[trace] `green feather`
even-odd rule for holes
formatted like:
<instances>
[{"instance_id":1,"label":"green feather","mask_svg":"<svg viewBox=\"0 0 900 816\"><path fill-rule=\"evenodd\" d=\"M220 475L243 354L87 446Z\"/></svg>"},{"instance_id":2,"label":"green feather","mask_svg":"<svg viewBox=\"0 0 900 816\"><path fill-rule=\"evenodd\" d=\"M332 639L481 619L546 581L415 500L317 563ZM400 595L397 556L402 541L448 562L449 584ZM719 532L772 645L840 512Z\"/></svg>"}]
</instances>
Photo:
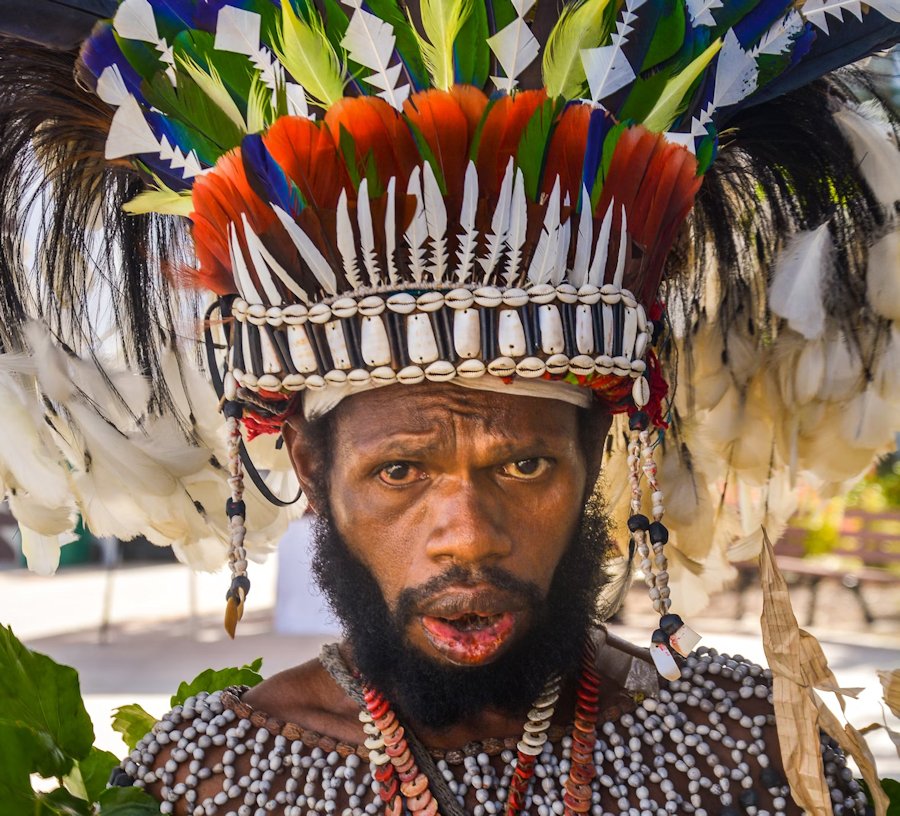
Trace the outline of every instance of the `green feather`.
<instances>
[{"instance_id":1,"label":"green feather","mask_svg":"<svg viewBox=\"0 0 900 816\"><path fill-rule=\"evenodd\" d=\"M274 111L272 105L272 93L258 75L253 78L247 100L246 128L248 133L257 133L266 129L274 120Z\"/></svg>"},{"instance_id":2,"label":"green feather","mask_svg":"<svg viewBox=\"0 0 900 816\"><path fill-rule=\"evenodd\" d=\"M595 213L611 163L613 154L620 137L630 123L621 122L611 128L604 141L600 165L591 192L591 210Z\"/></svg>"},{"instance_id":3,"label":"green feather","mask_svg":"<svg viewBox=\"0 0 900 816\"><path fill-rule=\"evenodd\" d=\"M392 26L396 40L395 47L418 89L428 86L428 74L422 55L418 36L405 14L400 8L395 0L367 0L366 4L371 12Z\"/></svg>"},{"instance_id":4,"label":"green feather","mask_svg":"<svg viewBox=\"0 0 900 816\"><path fill-rule=\"evenodd\" d=\"M247 124L241 111L229 93L215 67L211 64L207 72L192 59L188 57L182 56L177 58L177 63L191 78L212 103L216 106L243 132L247 132Z\"/></svg>"},{"instance_id":5,"label":"green feather","mask_svg":"<svg viewBox=\"0 0 900 816\"><path fill-rule=\"evenodd\" d=\"M645 71L659 65L674 56L682 46L684 41L686 21L684 6L679 2L675 2L671 11L659 20L655 28L651 42L643 63L641 70Z\"/></svg>"},{"instance_id":6,"label":"green feather","mask_svg":"<svg viewBox=\"0 0 900 816\"><path fill-rule=\"evenodd\" d=\"M491 52L487 40L490 35L486 8L484 3L475 1L472 5L472 13L462 28L454 46L455 72L456 82L473 85L480 88L486 84L490 69Z\"/></svg>"},{"instance_id":7,"label":"green feather","mask_svg":"<svg viewBox=\"0 0 900 816\"><path fill-rule=\"evenodd\" d=\"M547 100L537 108L524 129L517 148L516 157L516 165L522 170L527 198L537 202L545 163L546 152L559 113L565 105L565 100L558 96Z\"/></svg>"},{"instance_id":8,"label":"green feather","mask_svg":"<svg viewBox=\"0 0 900 816\"><path fill-rule=\"evenodd\" d=\"M192 195L190 191L175 191L166 186L163 182L154 176L154 187L140 193L122 206L123 210L132 215L152 213L189 217L193 211Z\"/></svg>"},{"instance_id":9,"label":"green feather","mask_svg":"<svg viewBox=\"0 0 900 816\"><path fill-rule=\"evenodd\" d=\"M342 98L345 79L341 60L328 38L321 19L316 12L311 13L308 21L297 15L292 8L289 0L281 0L282 14L278 40L273 48L279 60L315 103L327 108Z\"/></svg>"},{"instance_id":10,"label":"green feather","mask_svg":"<svg viewBox=\"0 0 900 816\"><path fill-rule=\"evenodd\" d=\"M650 131L663 132L669 128L682 110L685 98L693 85L722 46L722 40L716 40L699 56L691 62L688 66L667 81L653 107L642 122Z\"/></svg>"},{"instance_id":11,"label":"green feather","mask_svg":"<svg viewBox=\"0 0 900 816\"><path fill-rule=\"evenodd\" d=\"M357 160L355 141L350 133L342 124L339 133L339 147L354 189L358 189L361 180L361 176Z\"/></svg>"},{"instance_id":12,"label":"green feather","mask_svg":"<svg viewBox=\"0 0 900 816\"><path fill-rule=\"evenodd\" d=\"M442 193L446 196L448 189L443 170L428 142L421 130L414 122L406 118L406 123L410 130L416 143L416 147L423 162L428 162L432 167L438 185Z\"/></svg>"},{"instance_id":13,"label":"green feather","mask_svg":"<svg viewBox=\"0 0 900 816\"><path fill-rule=\"evenodd\" d=\"M586 80L586 76L581 56L581 50L600 46L609 34L609 28L605 12L610 0L578 0L564 8L559 20L551 32L544 50L542 67L544 83L549 97L577 98L581 96Z\"/></svg>"},{"instance_id":14,"label":"green feather","mask_svg":"<svg viewBox=\"0 0 900 816\"><path fill-rule=\"evenodd\" d=\"M421 0L420 13L425 37L419 37L419 44L425 63L431 76L434 87L447 91L455 82L454 61L454 43L471 14L474 0Z\"/></svg>"}]
</instances>

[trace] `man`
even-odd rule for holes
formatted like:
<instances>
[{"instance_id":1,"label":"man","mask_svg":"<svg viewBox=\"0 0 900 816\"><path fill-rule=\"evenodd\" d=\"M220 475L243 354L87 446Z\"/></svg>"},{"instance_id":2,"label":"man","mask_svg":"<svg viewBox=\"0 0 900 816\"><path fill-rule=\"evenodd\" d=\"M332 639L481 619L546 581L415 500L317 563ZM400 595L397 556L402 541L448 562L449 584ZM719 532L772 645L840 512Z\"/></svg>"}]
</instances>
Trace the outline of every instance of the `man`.
<instances>
[{"instance_id":1,"label":"man","mask_svg":"<svg viewBox=\"0 0 900 816\"><path fill-rule=\"evenodd\" d=\"M123 765L130 778L150 789L173 813L363 813L437 810L480 814L508 812L511 788L520 783L519 810L531 813L799 813L786 788L773 723L769 674L753 665L703 651L685 661L683 680L658 686L648 655L597 629L607 547L606 523L593 492L609 418L602 409L448 385L411 386L398 400L397 386L353 396L319 420L290 419L285 434L299 478L319 515L315 573L347 635L339 647L246 691L233 690L188 702L167 717ZM835 813L865 813L865 799L836 752L824 746ZM574 783L573 734L593 736L588 780ZM363 693L383 695L381 709L368 718ZM523 784L515 775L524 758L535 762ZM516 751L537 734L535 756Z\"/></svg>"},{"instance_id":2,"label":"man","mask_svg":"<svg viewBox=\"0 0 900 816\"><path fill-rule=\"evenodd\" d=\"M286 441L301 487L319 514L316 573L347 633L343 645L254 689L198 697L166 717L124 765L124 778L155 791L165 812L193 813L509 813L788 813L801 806L810 812L859 812L863 798L830 746L822 758L802 671L782 671L773 694L763 669L703 651L673 607L665 494L689 522L718 466L763 484L821 454L834 477L836 455L805 439L816 419L849 410L869 420L873 377L889 392L897 378L872 374L885 359L891 304L868 298L867 284L880 280L866 252L894 226L894 188L865 179L868 153L894 162L897 146L857 111L853 87L821 75L900 39L894 7L879 0L855 15L807 4L584 2L316 2L121 0L113 19L97 25L77 56L37 54L25 46L0 51L0 193L13 227L0 245L3 347L31 352L19 373L37 379L52 443L65 449L46 469L77 488L78 509L116 531L120 494L137 526L176 533L183 554L206 539L225 544L232 577L224 622L233 637L250 590L248 564L261 494L280 504L252 464L243 440L271 433ZM606 637L602 630L608 528L595 490L604 440L613 414L628 415L615 436L623 467L607 477L627 508L627 542L660 620L648 655ZM192 380L167 374L168 340L184 333L166 283L174 278L217 297L203 319L208 366L225 420L227 446L205 450ZM123 356L144 376L145 404L106 372L94 382L26 321L31 304L67 350L95 356L99 340L89 293L106 284ZM29 197L35 179L46 179L55 207L42 209L36 285L14 237L44 201ZM823 345L849 337L859 349L859 375L849 388L826 383ZM707 385L691 358L716 361L701 404L672 402L663 369L674 369L673 341L688 362L681 390ZM742 422L770 409L776 390L791 421L762 445ZM720 431L720 449L702 464L684 452L691 422ZM861 421L844 445L869 460L884 428ZM664 447L683 461L682 478L664 479L656 457ZM189 441L187 456L172 456L173 415ZM69 523L69 512L40 520L52 533ZM774 737L772 702L790 722ZM214 508L227 483L226 529ZM677 331L666 336L665 302Z\"/></svg>"}]
</instances>

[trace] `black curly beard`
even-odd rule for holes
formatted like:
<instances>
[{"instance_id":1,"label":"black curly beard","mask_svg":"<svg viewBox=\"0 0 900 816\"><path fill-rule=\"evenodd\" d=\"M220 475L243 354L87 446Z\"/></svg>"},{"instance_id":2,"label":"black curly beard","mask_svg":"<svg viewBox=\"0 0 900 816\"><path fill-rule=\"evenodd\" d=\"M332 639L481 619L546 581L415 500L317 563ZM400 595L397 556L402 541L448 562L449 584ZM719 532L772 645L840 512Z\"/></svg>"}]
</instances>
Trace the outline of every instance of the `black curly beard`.
<instances>
[{"instance_id":1,"label":"black curly beard","mask_svg":"<svg viewBox=\"0 0 900 816\"><path fill-rule=\"evenodd\" d=\"M339 619L358 668L369 683L381 690L408 719L436 731L458 723L488 708L514 713L524 712L553 673L566 674L576 669L586 636L598 618L597 601L607 578L604 565L610 549L607 520L597 502L589 501L577 529L558 564L545 598L535 585L522 582L496 566L478 569L478 579L519 595L529 606L531 625L505 653L488 665L465 667L438 663L410 644L405 635L418 599L431 595L443 585L466 583L474 578L469 570L456 565L424 586L405 589L391 611L373 574L350 550L331 519L327 506L316 519L313 572L332 610Z\"/></svg>"}]
</instances>

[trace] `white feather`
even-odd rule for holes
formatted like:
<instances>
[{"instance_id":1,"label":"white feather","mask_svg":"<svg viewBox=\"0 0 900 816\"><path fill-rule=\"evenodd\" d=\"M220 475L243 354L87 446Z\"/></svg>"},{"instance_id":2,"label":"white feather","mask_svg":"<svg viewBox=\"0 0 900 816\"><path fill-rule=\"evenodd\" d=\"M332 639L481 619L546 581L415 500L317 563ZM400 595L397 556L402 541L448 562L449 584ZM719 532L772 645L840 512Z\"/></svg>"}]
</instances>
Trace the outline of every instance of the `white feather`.
<instances>
[{"instance_id":1,"label":"white feather","mask_svg":"<svg viewBox=\"0 0 900 816\"><path fill-rule=\"evenodd\" d=\"M630 239L627 228L627 214L624 205L621 206L621 219L617 261L613 279L613 285L617 288L622 289L628 245Z\"/></svg>"},{"instance_id":2,"label":"white feather","mask_svg":"<svg viewBox=\"0 0 900 816\"><path fill-rule=\"evenodd\" d=\"M590 195L584 185L581 192L581 208L576 243L576 249L573 268L571 276L571 281L574 286L580 287L587 283L589 265L593 241L593 220Z\"/></svg>"},{"instance_id":3,"label":"white feather","mask_svg":"<svg viewBox=\"0 0 900 816\"><path fill-rule=\"evenodd\" d=\"M360 236L360 248L370 284L373 288L380 283L380 276L375 245L374 230L369 199L367 179L363 178L360 184L357 197L357 220Z\"/></svg>"},{"instance_id":4,"label":"white feather","mask_svg":"<svg viewBox=\"0 0 900 816\"><path fill-rule=\"evenodd\" d=\"M848 108L844 108L834 114L834 118L843 134L850 141L855 156L866 181L881 203L890 209L900 198L900 152L890 124L863 115L865 108L860 108L860 113Z\"/></svg>"},{"instance_id":5,"label":"white feather","mask_svg":"<svg viewBox=\"0 0 900 816\"><path fill-rule=\"evenodd\" d=\"M756 90L758 79L758 68L753 53L744 51L733 29L728 29L717 59L714 90L712 104L714 108L718 109L738 103Z\"/></svg>"},{"instance_id":6,"label":"white feather","mask_svg":"<svg viewBox=\"0 0 900 816\"><path fill-rule=\"evenodd\" d=\"M378 94L396 109L401 110L410 92L409 84L397 87L403 64L398 60L394 66L390 66L395 46L396 39L392 25L363 9L360 0L343 0L355 9L348 25L341 44L353 61L373 71L365 80L382 91Z\"/></svg>"},{"instance_id":7,"label":"white feather","mask_svg":"<svg viewBox=\"0 0 900 816\"><path fill-rule=\"evenodd\" d=\"M511 202L515 167L512 156L508 163L500 189L491 222L491 233L487 238L487 256L478 259L484 270L483 278L486 283L497 264L502 253L509 227Z\"/></svg>"},{"instance_id":8,"label":"white feather","mask_svg":"<svg viewBox=\"0 0 900 816\"><path fill-rule=\"evenodd\" d=\"M258 13L225 4L218 12L216 26L214 48L219 50L242 54L251 57L257 54L260 48L261 17Z\"/></svg>"},{"instance_id":9,"label":"white feather","mask_svg":"<svg viewBox=\"0 0 900 816\"><path fill-rule=\"evenodd\" d=\"M716 23L711 13L712 10L722 8L723 4L722 0L686 0L686 5L692 24L696 26L714 27Z\"/></svg>"},{"instance_id":10,"label":"white feather","mask_svg":"<svg viewBox=\"0 0 900 816\"><path fill-rule=\"evenodd\" d=\"M396 178L392 177L388 182L384 229L385 233L385 248L389 281L393 284L398 283L398 276L395 257L396 249Z\"/></svg>"},{"instance_id":11,"label":"white feather","mask_svg":"<svg viewBox=\"0 0 900 816\"><path fill-rule=\"evenodd\" d=\"M557 249L559 240L560 220L560 180L557 176L547 203L542 230L536 247L532 256L528 271L528 280L533 284L539 284L549 282L557 257Z\"/></svg>"},{"instance_id":12,"label":"white feather","mask_svg":"<svg viewBox=\"0 0 900 816\"><path fill-rule=\"evenodd\" d=\"M527 225L527 203L524 186L524 177L522 171L517 168L515 172L515 176L509 211L509 224L506 239L508 250L504 278L507 285L511 285L518 275L521 262L522 247L526 239Z\"/></svg>"},{"instance_id":13,"label":"white feather","mask_svg":"<svg viewBox=\"0 0 900 816\"><path fill-rule=\"evenodd\" d=\"M822 341L818 340L805 343L800 353L796 358L793 387L793 401L798 405L805 405L812 401L824 384L826 360L824 347Z\"/></svg>"},{"instance_id":14,"label":"white feather","mask_svg":"<svg viewBox=\"0 0 900 816\"><path fill-rule=\"evenodd\" d=\"M475 223L478 201L478 175L474 162L470 161L467 167L464 182L464 190L460 213L460 222L461 232L458 238L459 245L457 251L458 264L457 275L458 281L464 282L469 279L477 245L477 232L475 228Z\"/></svg>"},{"instance_id":15,"label":"white feather","mask_svg":"<svg viewBox=\"0 0 900 816\"><path fill-rule=\"evenodd\" d=\"M272 204L272 208L282 224L298 251L302 259L310 269L317 280L327 294L336 294L336 277L330 265L306 233L287 212L277 205ZM294 282L295 289L291 289L303 303L310 303L307 293Z\"/></svg>"},{"instance_id":16,"label":"white feather","mask_svg":"<svg viewBox=\"0 0 900 816\"><path fill-rule=\"evenodd\" d=\"M148 0L124 0L119 6L113 19L113 26L117 34L124 39L136 40L151 43L156 46L160 41L152 5Z\"/></svg>"},{"instance_id":17,"label":"white feather","mask_svg":"<svg viewBox=\"0 0 900 816\"><path fill-rule=\"evenodd\" d=\"M555 285L559 285L566 275L569 249L571 238L571 218L567 218L561 225L559 231L559 237L557 243L557 254L551 276L551 282ZM567 193L564 203L565 208L569 209L570 205L570 201Z\"/></svg>"},{"instance_id":18,"label":"white feather","mask_svg":"<svg viewBox=\"0 0 900 816\"><path fill-rule=\"evenodd\" d=\"M113 116L105 145L105 159L110 160L144 153L159 154L161 146L145 118L138 102L132 95L128 94L123 100Z\"/></svg>"},{"instance_id":19,"label":"white feather","mask_svg":"<svg viewBox=\"0 0 900 816\"><path fill-rule=\"evenodd\" d=\"M634 29L631 24L636 18L634 11L642 5L646 0L626 0L621 17L616 24L616 32L612 34L608 45L582 50L581 57L591 94L591 100L596 104L626 86L637 77L623 50L628 41L628 36Z\"/></svg>"},{"instance_id":20,"label":"white feather","mask_svg":"<svg viewBox=\"0 0 900 816\"><path fill-rule=\"evenodd\" d=\"M431 241L431 260L428 269L435 282L441 282L447 269L448 256L447 251L447 217L445 201L430 162L425 162L423 169L423 195L428 235Z\"/></svg>"},{"instance_id":21,"label":"white feather","mask_svg":"<svg viewBox=\"0 0 900 816\"><path fill-rule=\"evenodd\" d=\"M291 281L290 276L277 262L265 247L250 225L245 213L241 213L244 236L257 279L262 286L269 304L273 306L281 306L282 298L272 277L272 271L278 270L274 273L286 282ZM292 290L297 289L296 283L291 285Z\"/></svg>"},{"instance_id":22,"label":"white feather","mask_svg":"<svg viewBox=\"0 0 900 816\"><path fill-rule=\"evenodd\" d=\"M105 67L97 81L96 93L106 103L114 107L118 107L125 102L130 95L126 86L118 65L112 64Z\"/></svg>"},{"instance_id":23,"label":"white feather","mask_svg":"<svg viewBox=\"0 0 900 816\"><path fill-rule=\"evenodd\" d=\"M49 576L55 573L59 564L61 546L73 541L77 538L73 533L63 534L42 534L21 523L20 528L22 552L25 558L29 570L41 576Z\"/></svg>"},{"instance_id":24,"label":"white feather","mask_svg":"<svg viewBox=\"0 0 900 816\"><path fill-rule=\"evenodd\" d=\"M236 274L236 282L240 295L250 304L262 304L262 299L249 273L234 223L229 223L228 229L229 237L229 251L232 268Z\"/></svg>"},{"instance_id":25,"label":"white feather","mask_svg":"<svg viewBox=\"0 0 900 816\"><path fill-rule=\"evenodd\" d=\"M797 36L802 33L805 27L803 19L796 10L791 9L782 19L766 31L753 50L754 55L763 54L777 56L789 50Z\"/></svg>"},{"instance_id":26,"label":"white feather","mask_svg":"<svg viewBox=\"0 0 900 816\"><path fill-rule=\"evenodd\" d=\"M360 288L362 284L359 275L356 244L348 207L348 201L346 189L342 189L338 203L336 223L337 229L337 244L341 255L344 274L351 287Z\"/></svg>"},{"instance_id":27,"label":"white feather","mask_svg":"<svg viewBox=\"0 0 900 816\"><path fill-rule=\"evenodd\" d=\"M506 77L493 76L492 80L499 91L510 93L518 83L518 77L534 60L540 52L540 46L523 17L534 4L534 0L520 4L523 10L519 12L519 16L502 29L486 40Z\"/></svg>"},{"instance_id":28,"label":"white feather","mask_svg":"<svg viewBox=\"0 0 900 816\"><path fill-rule=\"evenodd\" d=\"M607 261L612 224L613 207L615 203L612 199L601 223L600 231L598 235L595 252L589 273L588 284L595 286L601 286L605 280L605 272Z\"/></svg>"},{"instance_id":29,"label":"white feather","mask_svg":"<svg viewBox=\"0 0 900 816\"><path fill-rule=\"evenodd\" d=\"M776 262L774 275L769 291L769 308L773 313L786 320L791 327L808 339L820 338L825 328L825 310L823 300L822 281L832 261L833 248L828 221L816 229L799 233L790 239Z\"/></svg>"},{"instance_id":30,"label":"white feather","mask_svg":"<svg viewBox=\"0 0 900 816\"><path fill-rule=\"evenodd\" d=\"M428 235L428 231L423 200L421 181L421 168L417 166L413 170L408 181L407 194L415 199L416 205L414 214L404 236L404 240L410 248L409 261L411 271L414 280L419 283L423 281L425 272L424 257L424 245Z\"/></svg>"}]
</instances>

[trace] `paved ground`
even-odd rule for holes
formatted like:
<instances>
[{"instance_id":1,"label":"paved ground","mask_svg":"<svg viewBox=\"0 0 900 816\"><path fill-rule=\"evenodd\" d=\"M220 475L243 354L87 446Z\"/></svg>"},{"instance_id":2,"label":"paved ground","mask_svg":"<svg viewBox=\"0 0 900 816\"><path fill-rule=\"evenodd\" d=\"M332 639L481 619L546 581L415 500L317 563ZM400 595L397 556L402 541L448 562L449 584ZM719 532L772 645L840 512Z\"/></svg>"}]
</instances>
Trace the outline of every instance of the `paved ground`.
<instances>
[{"instance_id":1,"label":"paved ground","mask_svg":"<svg viewBox=\"0 0 900 816\"><path fill-rule=\"evenodd\" d=\"M53 578L41 578L20 569L0 569L0 622L7 624L31 647L77 668L100 744L121 754L123 745L107 723L114 706L137 701L157 716L166 710L168 698L181 680L189 679L207 667L239 665L263 656L265 674L270 674L316 655L322 644L335 638L326 632L298 635L277 635L272 629L277 564L277 559L254 569L250 609L233 643L223 634L220 618L227 579L223 574L193 576L178 564L120 568L111 578L101 567L66 568ZM848 718L858 727L883 719L876 670L900 666L900 637L897 632L897 596L870 597L871 602L884 616L873 626L866 626L850 595L838 585L822 593L818 626L811 629L821 640L841 686L866 688L862 696L848 705ZM692 620L707 644L733 654L738 653L762 662L764 653L758 634L759 594L751 590L747 597L747 612L741 620L734 620L735 598L731 592L714 598L708 615ZM642 591L635 588L616 631L639 643L653 626ZM869 742L878 760L881 775L900 778L900 761L886 734L871 734ZM802 612L805 599L801 588L795 603ZM101 626L106 614L110 625Z\"/></svg>"}]
</instances>

